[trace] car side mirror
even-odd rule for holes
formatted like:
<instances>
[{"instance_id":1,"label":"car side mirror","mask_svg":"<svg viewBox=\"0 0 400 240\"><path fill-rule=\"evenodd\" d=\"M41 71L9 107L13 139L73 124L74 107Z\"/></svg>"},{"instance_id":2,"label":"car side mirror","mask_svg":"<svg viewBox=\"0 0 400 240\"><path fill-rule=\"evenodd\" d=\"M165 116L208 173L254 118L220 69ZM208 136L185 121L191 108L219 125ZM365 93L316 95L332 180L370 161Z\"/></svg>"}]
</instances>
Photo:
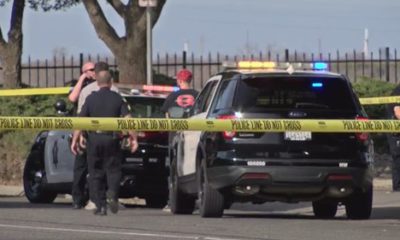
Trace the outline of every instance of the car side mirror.
<instances>
[{"instance_id":1,"label":"car side mirror","mask_svg":"<svg viewBox=\"0 0 400 240\"><path fill-rule=\"evenodd\" d=\"M57 112L57 114L65 114L67 111L66 102L62 99L58 99L54 105L54 107Z\"/></svg>"}]
</instances>

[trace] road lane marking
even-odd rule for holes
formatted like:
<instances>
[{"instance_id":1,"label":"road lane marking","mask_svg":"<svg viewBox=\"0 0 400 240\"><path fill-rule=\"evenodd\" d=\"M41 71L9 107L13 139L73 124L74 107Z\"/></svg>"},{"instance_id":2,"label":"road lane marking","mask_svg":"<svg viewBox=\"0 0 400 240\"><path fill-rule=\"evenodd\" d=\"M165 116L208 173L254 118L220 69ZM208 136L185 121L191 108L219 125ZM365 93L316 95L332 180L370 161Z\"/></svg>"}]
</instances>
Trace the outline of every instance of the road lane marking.
<instances>
[{"instance_id":1,"label":"road lane marking","mask_svg":"<svg viewBox=\"0 0 400 240\"><path fill-rule=\"evenodd\" d=\"M36 230L57 231L61 232L84 233L102 234L117 235L135 236L150 237L155 237L165 239L165 238L174 239L183 239L206 240L240 240L238 239L228 238L224 238L205 236L198 236L182 235L160 234L149 233L127 232L104 231L102 230L94 230L72 229L60 228L44 227L40 227L21 225L16 225L0 224L0 228L6 228L23 229Z\"/></svg>"}]
</instances>

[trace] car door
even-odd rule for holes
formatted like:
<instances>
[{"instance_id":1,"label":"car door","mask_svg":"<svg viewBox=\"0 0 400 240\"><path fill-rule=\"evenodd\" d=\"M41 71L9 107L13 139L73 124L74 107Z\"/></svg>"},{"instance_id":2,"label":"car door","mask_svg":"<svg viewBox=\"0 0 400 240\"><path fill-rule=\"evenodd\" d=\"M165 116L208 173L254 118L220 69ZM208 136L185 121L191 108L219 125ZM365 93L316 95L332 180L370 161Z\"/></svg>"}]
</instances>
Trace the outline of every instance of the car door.
<instances>
[{"instance_id":1,"label":"car door","mask_svg":"<svg viewBox=\"0 0 400 240\"><path fill-rule=\"evenodd\" d=\"M196 165L196 160L197 150L201 134L201 131L185 131L182 133L182 141L180 145L178 145L178 151L180 154L180 158L178 157L178 174L180 176L184 175L186 176L195 173ZM216 89L221 76L218 75L210 79L197 98L195 103L193 107L193 115L188 119L206 119L207 113L210 107L212 98L215 94Z\"/></svg>"},{"instance_id":2,"label":"car door","mask_svg":"<svg viewBox=\"0 0 400 240\"><path fill-rule=\"evenodd\" d=\"M70 145L71 131L50 131L46 140L44 157L45 159L45 165L46 175L48 183L72 183L73 179L73 170L75 158L70 149Z\"/></svg>"}]
</instances>

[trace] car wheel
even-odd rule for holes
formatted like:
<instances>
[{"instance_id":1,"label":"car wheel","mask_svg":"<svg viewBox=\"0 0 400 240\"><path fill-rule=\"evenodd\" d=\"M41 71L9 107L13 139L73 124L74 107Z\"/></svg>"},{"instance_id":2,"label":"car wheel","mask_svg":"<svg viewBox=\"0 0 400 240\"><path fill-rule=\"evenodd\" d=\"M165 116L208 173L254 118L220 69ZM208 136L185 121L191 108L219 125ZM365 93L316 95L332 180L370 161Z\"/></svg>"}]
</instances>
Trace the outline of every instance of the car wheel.
<instances>
[{"instance_id":1,"label":"car wheel","mask_svg":"<svg viewBox=\"0 0 400 240\"><path fill-rule=\"evenodd\" d=\"M178 176L177 172L176 159L173 159L173 160L170 165L170 172L169 191L169 195L171 212L174 214L192 214L194 210L195 204L195 200L194 198L183 193L179 190Z\"/></svg>"},{"instance_id":2,"label":"car wheel","mask_svg":"<svg viewBox=\"0 0 400 240\"><path fill-rule=\"evenodd\" d=\"M318 218L327 219L334 218L337 212L337 202L325 200L321 200L317 201L314 201L312 204L314 215Z\"/></svg>"},{"instance_id":3,"label":"car wheel","mask_svg":"<svg viewBox=\"0 0 400 240\"><path fill-rule=\"evenodd\" d=\"M46 181L45 178L46 178L44 168L42 165L37 163L34 158L30 157L29 156L24 168L23 179L23 183L25 194L28 200L32 203L52 203L55 199L57 197L57 193L45 190L44 185Z\"/></svg>"},{"instance_id":4,"label":"car wheel","mask_svg":"<svg viewBox=\"0 0 400 240\"><path fill-rule=\"evenodd\" d=\"M371 186L365 191L360 190L362 189L357 189L349 198L346 203L346 213L348 218L351 219L369 219L372 211L373 191L373 187Z\"/></svg>"},{"instance_id":5,"label":"car wheel","mask_svg":"<svg viewBox=\"0 0 400 240\"><path fill-rule=\"evenodd\" d=\"M166 196L156 195L158 196L149 196L145 197L146 202L146 206L150 208L162 208L166 206L168 201L168 197Z\"/></svg>"},{"instance_id":6,"label":"car wheel","mask_svg":"<svg viewBox=\"0 0 400 240\"><path fill-rule=\"evenodd\" d=\"M198 179L199 183L198 197L199 201L199 208L201 217L222 217L225 206L224 198L222 194L217 190L211 187L209 184L206 173L206 168L205 163L206 162L202 161L201 166L199 170L199 175Z\"/></svg>"}]
</instances>

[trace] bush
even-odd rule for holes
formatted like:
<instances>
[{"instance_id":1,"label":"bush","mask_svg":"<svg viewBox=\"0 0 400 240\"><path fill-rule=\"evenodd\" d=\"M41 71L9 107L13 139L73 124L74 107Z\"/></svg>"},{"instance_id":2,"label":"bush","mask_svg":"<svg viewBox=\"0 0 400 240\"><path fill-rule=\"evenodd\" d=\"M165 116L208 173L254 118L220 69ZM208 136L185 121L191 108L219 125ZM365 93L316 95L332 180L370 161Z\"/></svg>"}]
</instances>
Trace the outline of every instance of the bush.
<instances>
[{"instance_id":1,"label":"bush","mask_svg":"<svg viewBox=\"0 0 400 240\"><path fill-rule=\"evenodd\" d=\"M35 137L39 131L27 130L1 130L0 135L0 183L5 184L20 184L22 180L22 174L24 163ZM66 96L45 96L8 97L0 97L0 112L2 116L55 116L55 111L53 106L57 99L61 98L66 101Z\"/></svg>"},{"instance_id":2,"label":"bush","mask_svg":"<svg viewBox=\"0 0 400 240\"><path fill-rule=\"evenodd\" d=\"M368 78L364 78L358 82L353 84L354 89L357 94L360 98L365 97L377 97L390 96L393 90L396 86L395 84L378 80ZM364 108L368 115L372 119L386 119L387 117L386 109L386 105L365 105Z\"/></svg>"},{"instance_id":3,"label":"bush","mask_svg":"<svg viewBox=\"0 0 400 240\"><path fill-rule=\"evenodd\" d=\"M358 82L353 84L354 89L357 94L360 98L365 97L377 97L390 96L393 90L396 86L395 84L373 79L368 78L364 78ZM387 119L387 105L382 104L380 105L368 105L362 106L368 115L370 119ZM376 153L389 153L389 150L386 137L386 134L382 133L375 134L371 134L374 141L375 149Z\"/></svg>"}]
</instances>

